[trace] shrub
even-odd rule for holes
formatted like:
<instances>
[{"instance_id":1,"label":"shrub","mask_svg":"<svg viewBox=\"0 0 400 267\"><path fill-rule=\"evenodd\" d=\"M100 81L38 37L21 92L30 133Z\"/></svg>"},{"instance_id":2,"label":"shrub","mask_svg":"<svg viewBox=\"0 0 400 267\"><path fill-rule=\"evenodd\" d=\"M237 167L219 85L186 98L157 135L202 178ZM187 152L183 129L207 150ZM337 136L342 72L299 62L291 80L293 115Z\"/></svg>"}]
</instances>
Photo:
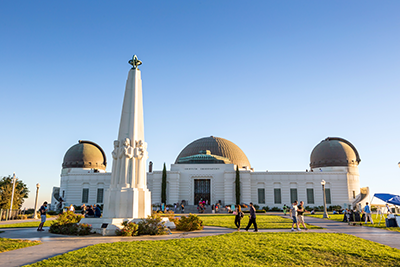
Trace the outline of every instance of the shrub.
<instances>
[{"instance_id":1,"label":"shrub","mask_svg":"<svg viewBox=\"0 0 400 267\"><path fill-rule=\"evenodd\" d=\"M258 209L259 211L260 206L255 204L253 205L257 211Z\"/></svg>"},{"instance_id":2,"label":"shrub","mask_svg":"<svg viewBox=\"0 0 400 267\"><path fill-rule=\"evenodd\" d=\"M271 211L280 211L282 210L278 207L273 207L272 206Z\"/></svg>"},{"instance_id":3,"label":"shrub","mask_svg":"<svg viewBox=\"0 0 400 267\"><path fill-rule=\"evenodd\" d=\"M26 215L18 215L18 219L25 220L29 217Z\"/></svg>"},{"instance_id":4,"label":"shrub","mask_svg":"<svg viewBox=\"0 0 400 267\"><path fill-rule=\"evenodd\" d=\"M34 213L34 209L30 208L32 209L27 209L25 212L25 214L29 215Z\"/></svg>"},{"instance_id":5,"label":"shrub","mask_svg":"<svg viewBox=\"0 0 400 267\"><path fill-rule=\"evenodd\" d=\"M262 207L263 210L268 211L270 210L269 206L266 206Z\"/></svg>"},{"instance_id":6,"label":"shrub","mask_svg":"<svg viewBox=\"0 0 400 267\"><path fill-rule=\"evenodd\" d=\"M115 231L117 235L122 236L137 236L139 232L138 233L138 228L139 228L138 224L134 223L135 222L124 221L122 224L123 228L122 229L118 229Z\"/></svg>"},{"instance_id":7,"label":"shrub","mask_svg":"<svg viewBox=\"0 0 400 267\"><path fill-rule=\"evenodd\" d=\"M187 231L202 230L204 226L203 227L203 222L198 216L190 213L188 217L184 216L180 217L180 219L175 221L176 226L176 230L181 231Z\"/></svg>"},{"instance_id":8,"label":"shrub","mask_svg":"<svg viewBox=\"0 0 400 267\"><path fill-rule=\"evenodd\" d=\"M337 212L338 211L342 209L343 208L339 205L332 205L327 208L328 210L329 211L333 211L334 208Z\"/></svg>"},{"instance_id":9,"label":"shrub","mask_svg":"<svg viewBox=\"0 0 400 267\"><path fill-rule=\"evenodd\" d=\"M82 215L78 215L71 211L61 213L58 217L52 224L49 231L52 233L58 234L73 235L86 235L90 234L92 229L91 225L85 224L79 224L79 222L83 217Z\"/></svg>"},{"instance_id":10,"label":"shrub","mask_svg":"<svg viewBox=\"0 0 400 267\"><path fill-rule=\"evenodd\" d=\"M57 215L60 214L56 211L48 211L47 214L50 215Z\"/></svg>"},{"instance_id":11,"label":"shrub","mask_svg":"<svg viewBox=\"0 0 400 267\"><path fill-rule=\"evenodd\" d=\"M142 221L138 223L138 235L143 235L147 234L152 235L161 235L166 234L168 230L165 226L160 215L158 213L154 213L146 219L142 219Z\"/></svg>"}]
</instances>

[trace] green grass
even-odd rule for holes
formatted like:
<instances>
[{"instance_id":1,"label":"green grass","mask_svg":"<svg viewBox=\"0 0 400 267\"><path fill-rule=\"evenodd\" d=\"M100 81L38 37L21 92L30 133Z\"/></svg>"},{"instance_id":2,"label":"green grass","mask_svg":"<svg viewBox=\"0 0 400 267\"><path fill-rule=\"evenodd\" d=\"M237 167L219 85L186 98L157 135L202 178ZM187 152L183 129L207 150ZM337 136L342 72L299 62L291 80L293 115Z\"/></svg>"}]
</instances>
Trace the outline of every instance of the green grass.
<instances>
[{"instance_id":1,"label":"green grass","mask_svg":"<svg viewBox=\"0 0 400 267\"><path fill-rule=\"evenodd\" d=\"M400 250L345 234L317 233L236 233L198 238L177 239L157 241L127 242L100 244L88 247L36 263L30 266L176 266L341 266L394 266L400 262Z\"/></svg>"},{"instance_id":2,"label":"green grass","mask_svg":"<svg viewBox=\"0 0 400 267\"><path fill-rule=\"evenodd\" d=\"M38 227L40 223L41 222L38 221L34 222L28 222L20 223L8 224L4 224L0 225L0 229L3 228L23 228ZM51 226L52 221L46 221L44 225L45 227L50 226Z\"/></svg>"},{"instance_id":3,"label":"green grass","mask_svg":"<svg viewBox=\"0 0 400 267\"><path fill-rule=\"evenodd\" d=\"M365 224L363 222L363 226L372 227L387 230L391 231L400 232L400 227L386 227L385 221L386 215L384 215L384 217L381 221L379 225L378 226L379 219L380 218L375 216L377 215L372 215L372 219L374 222L374 224L369 224L371 223ZM329 220L332 220L341 222L345 223L347 222L343 222L343 214L337 214L333 215L329 214ZM318 218L322 218L323 215L317 214L319 215L306 215L308 216Z\"/></svg>"},{"instance_id":4,"label":"green grass","mask_svg":"<svg viewBox=\"0 0 400 267\"><path fill-rule=\"evenodd\" d=\"M265 215L257 214L256 221L257 221L257 225L259 229L290 229L292 225L292 220L288 218L284 218L279 216L269 215ZM198 215L202 219L205 226L215 226L236 229L234 222L235 216L233 215ZM249 216L245 215L241 222L241 229L244 229L247 225L249 221ZM323 229L312 225L306 224L307 228L312 229Z\"/></svg>"},{"instance_id":5,"label":"green grass","mask_svg":"<svg viewBox=\"0 0 400 267\"><path fill-rule=\"evenodd\" d=\"M14 239L0 238L0 253L3 252L9 251L22 248L37 245L41 243L38 241L17 240Z\"/></svg>"}]
</instances>

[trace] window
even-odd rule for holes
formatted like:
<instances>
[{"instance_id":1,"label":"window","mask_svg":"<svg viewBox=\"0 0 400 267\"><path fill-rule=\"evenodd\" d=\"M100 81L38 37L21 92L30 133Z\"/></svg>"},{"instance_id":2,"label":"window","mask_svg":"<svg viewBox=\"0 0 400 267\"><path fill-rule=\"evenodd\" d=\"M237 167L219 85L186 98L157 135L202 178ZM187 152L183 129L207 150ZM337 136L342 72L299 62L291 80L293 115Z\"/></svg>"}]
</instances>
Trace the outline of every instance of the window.
<instances>
[{"instance_id":1,"label":"window","mask_svg":"<svg viewBox=\"0 0 400 267\"><path fill-rule=\"evenodd\" d=\"M259 188L258 191L258 203L261 204L265 204L265 189L263 188Z\"/></svg>"},{"instance_id":2,"label":"window","mask_svg":"<svg viewBox=\"0 0 400 267\"><path fill-rule=\"evenodd\" d=\"M84 188L82 192L82 203L88 203L89 190L88 188Z\"/></svg>"},{"instance_id":3,"label":"window","mask_svg":"<svg viewBox=\"0 0 400 267\"><path fill-rule=\"evenodd\" d=\"M62 197L64 200L65 194L65 190L63 190L62 193ZM353 190L353 192L354 192L354 191Z\"/></svg>"},{"instance_id":4,"label":"window","mask_svg":"<svg viewBox=\"0 0 400 267\"><path fill-rule=\"evenodd\" d=\"M291 188L290 191L290 195L291 203L294 203L294 201L298 200L297 192L297 188Z\"/></svg>"},{"instance_id":5,"label":"window","mask_svg":"<svg viewBox=\"0 0 400 267\"><path fill-rule=\"evenodd\" d=\"M274 203L277 204L281 204L281 189L279 188L275 188L274 191Z\"/></svg>"},{"instance_id":6,"label":"window","mask_svg":"<svg viewBox=\"0 0 400 267\"><path fill-rule=\"evenodd\" d=\"M329 188L326 188L325 190L326 202L327 204L331 204L331 193Z\"/></svg>"},{"instance_id":7,"label":"window","mask_svg":"<svg viewBox=\"0 0 400 267\"><path fill-rule=\"evenodd\" d=\"M354 200L356 198L356 194L355 191L352 191L353 197Z\"/></svg>"},{"instance_id":8,"label":"window","mask_svg":"<svg viewBox=\"0 0 400 267\"><path fill-rule=\"evenodd\" d=\"M314 204L314 193L312 188L308 188L307 191L307 204Z\"/></svg>"},{"instance_id":9,"label":"window","mask_svg":"<svg viewBox=\"0 0 400 267\"><path fill-rule=\"evenodd\" d=\"M97 203L103 203L103 201L104 189L102 188L98 188L97 191Z\"/></svg>"}]
</instances>

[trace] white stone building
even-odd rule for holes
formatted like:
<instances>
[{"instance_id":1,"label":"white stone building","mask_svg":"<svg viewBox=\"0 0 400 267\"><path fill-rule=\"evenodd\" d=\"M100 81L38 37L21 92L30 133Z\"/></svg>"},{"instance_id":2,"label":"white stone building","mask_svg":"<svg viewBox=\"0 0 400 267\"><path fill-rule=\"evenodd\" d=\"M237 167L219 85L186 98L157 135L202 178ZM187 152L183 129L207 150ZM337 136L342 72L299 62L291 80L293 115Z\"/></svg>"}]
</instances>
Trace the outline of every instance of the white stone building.
<instances>
[{"instance_id":1,"label":"white stone building","mask_svg":"<svg viewBox=\"0 0 400 267\"><path fill-rule=\"evenodd\" d=\"M326 181L326 189L327 205L339 205L343 207L353 203L360 191L358 165L361 160L355 147L345 139L339 138L327 138L319 143L312 151L310 159L310 172L274 172L256 171L252 169L249 161L243 151L233 143L225 139L212 136L196 140L185 147L167 173L167 205L183 201L188 205L195 205L201 199L213 203L221 202L222 205L235 204L235 189L236 165L240 171L241 193L241 202L247 204L251 202L260 206L277 207L281 208L284 204L288 205L295 200L303 200L306 206L323 206L323 194L321 184L322 179ZM61 176L60 195L67 204L103 204L103 194L110 184L111 173L105 172L106 163L106 157L102 149L94 143L80 140L79 144L75 145L68 150L65 156ZM149 171L147 175L148 188L151 192L153 204L159 204L161 200L162 171Z\"/></svg>"}]
</instances>

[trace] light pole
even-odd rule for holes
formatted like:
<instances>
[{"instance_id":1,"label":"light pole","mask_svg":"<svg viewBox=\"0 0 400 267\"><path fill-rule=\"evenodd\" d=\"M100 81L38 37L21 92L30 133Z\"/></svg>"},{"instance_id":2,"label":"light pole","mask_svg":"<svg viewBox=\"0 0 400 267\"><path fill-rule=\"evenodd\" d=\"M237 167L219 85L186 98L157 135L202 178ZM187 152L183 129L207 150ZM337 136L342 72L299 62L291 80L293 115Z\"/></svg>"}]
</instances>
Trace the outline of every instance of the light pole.
<instances>
[{"instance_id":1,"label":"light pole","mask_svg":"<svg viewBox=\"0 0 400 267\"><path fill-rule=\"evenodd\" d=\"M11 219L11 215L12 211L13 201L15 188L15 184L17 179L15 175L15 171L13 174L12 183L12 193L10 206L9 215L9 219Z\"/></svg>"},{"instance_id":2,"label":"light pole","mask_svg":"<svg viewBox=\"0 0 400 267\"><path fill-rule=\"evenodd\" d=\"M323 193L324 210L323 218L329 218L327 211L326 202L325 186L326 183L323 179L321 182Z\"/></svg>"},{"instance_id":3,"label":"light pole","mask_svg":"<svg viewBox=\"0 0 400 267\"><path fill-rule=\"evenodd\" d=\"M36 191L35 205L34 208L34 219L37 219L37 207L38 197L40 184L38 182L36 185L37 190Z\"/></svg>"}]
</instances>

